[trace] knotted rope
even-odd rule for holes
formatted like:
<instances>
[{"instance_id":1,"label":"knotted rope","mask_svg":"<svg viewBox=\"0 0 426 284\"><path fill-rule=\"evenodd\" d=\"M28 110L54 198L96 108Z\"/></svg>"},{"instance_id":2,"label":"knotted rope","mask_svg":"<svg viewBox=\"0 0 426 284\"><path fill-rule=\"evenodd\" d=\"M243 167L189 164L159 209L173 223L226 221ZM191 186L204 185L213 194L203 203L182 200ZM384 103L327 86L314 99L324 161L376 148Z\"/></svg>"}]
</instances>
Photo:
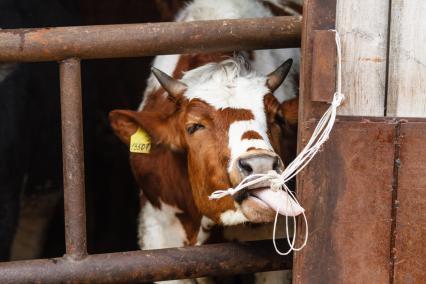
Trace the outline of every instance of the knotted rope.
<instances>
[{"instance_id":1,"label":"knotted rope","mask_svg":"<svg viewBox=\"0 0 426 284\"><path fill-rule=\"evenodd\" d=\"M210 195L209 199L219 199L225 196L234 194L243 189L264 181L270 180L270 186L272 190L284 190L297 205L300 205L292 191L287 187L286 183L298 174L302 170L303 170L318 152L323 144L327 141L336 119L337 108L340 106L345 96L341 92L341 51L340 36L336 30L335 41L337 49L337 78L336 91L330 106L318 123L308 143L292 162L288 165L284 171L280 174L274 171L270 171L265 174L254 174L249 176L244 179L234 188L230 188L226 190L217 190ZM286 216L286 237L290 248L286 252L282 252L277 248L276 241L276 230L279 212L279 207L276 212L273 230L273 242L276 252L281 255L286 255L293 251L299 251L306 245L308 237L308 225L305 213L303 211L303 215L305 226L305 236L303 244L299 247L295 247L296 235L296 216L293 216L293 237L290 242L290 238L288 216ZM286 205L294 206L288 200Z\"/></svg>"}]
</instances>

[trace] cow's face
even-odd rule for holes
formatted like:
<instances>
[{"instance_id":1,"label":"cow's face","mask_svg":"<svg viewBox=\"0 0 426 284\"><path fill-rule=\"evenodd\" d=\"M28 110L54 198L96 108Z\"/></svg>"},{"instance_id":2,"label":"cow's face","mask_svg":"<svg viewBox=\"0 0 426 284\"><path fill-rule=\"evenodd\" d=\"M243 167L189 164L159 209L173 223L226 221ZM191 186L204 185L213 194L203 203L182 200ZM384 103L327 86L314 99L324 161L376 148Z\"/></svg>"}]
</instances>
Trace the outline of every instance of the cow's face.
<instances>
[{"instance_id":1,"label":"cow's face","mask_svg":"<svg viewBox=\"0 0 426 284\"><path fill-rule=\"evenodd\" d=\"M246 222L268 222L274 219L275 211L256 193L261 191L267 195L268 184L258 184L235 195L218 200L209 200L209 195L216 190L234 187L249 175L271 171L282 172L284 168L283 160L279 157L283 155L281 129L276 120L287 118L280 110L284 108L275 98L272 93L283 81L291 66L290 59L268 76L257 76L247 71L242 63L232 60L228 60L221 63L204 66L188 72L180 82L155 69L154 74L175 104L174 110L167 114L143 111L139 112L117 110L110 113L112 125L116 132L122 135L123 120L134 129L127 131L127 136L136 131L139 126L149 133L155 143L167 145L174 151L183 151L187 152L189 178L194 199L200 212L218 223L230 225Z\"/></svg>"}]
</instances>

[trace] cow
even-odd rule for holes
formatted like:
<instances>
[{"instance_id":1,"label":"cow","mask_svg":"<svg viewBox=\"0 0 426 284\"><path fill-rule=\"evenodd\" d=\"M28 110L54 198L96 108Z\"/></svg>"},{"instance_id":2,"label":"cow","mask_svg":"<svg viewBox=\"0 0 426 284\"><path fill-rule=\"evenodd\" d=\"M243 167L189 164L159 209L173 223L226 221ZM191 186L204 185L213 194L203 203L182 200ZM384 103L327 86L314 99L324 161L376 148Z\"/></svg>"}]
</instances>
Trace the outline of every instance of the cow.
<instances>
[{"instance_id":1,"label":"cow","mask_svg":"<svg viewBox=\"0 0 426 284\"><path fill-rule=\"evenodd\" d=\"M249 175L271 171L282 172L295 150L294 141L298 110L297 89L299 51L294 49L230 53L218 53L157 56L154 60L151 74L139 110L112 110L109 115L111 126L114 132L123 143L130 147L132 138L139 130L148 134L151 145L149 153L130 153L129 160L134 177L141 190L141 209L139 219L139 244L142 249L153 249L201 244L210 242L215 228L223 226L221 238L234 240L263 239L271 237L270 223L274 218L278 200L269 199L270 189L261 184L220 200L209 200L210 194L216 190L234 187ZM273 15L269 7L261 1L237 0L195 0L177 14L177 21L184 21L237 18L269 17ZM256 283L285 283L280 273L262 274L256 275Z\"/></svg>"}]
</instances>

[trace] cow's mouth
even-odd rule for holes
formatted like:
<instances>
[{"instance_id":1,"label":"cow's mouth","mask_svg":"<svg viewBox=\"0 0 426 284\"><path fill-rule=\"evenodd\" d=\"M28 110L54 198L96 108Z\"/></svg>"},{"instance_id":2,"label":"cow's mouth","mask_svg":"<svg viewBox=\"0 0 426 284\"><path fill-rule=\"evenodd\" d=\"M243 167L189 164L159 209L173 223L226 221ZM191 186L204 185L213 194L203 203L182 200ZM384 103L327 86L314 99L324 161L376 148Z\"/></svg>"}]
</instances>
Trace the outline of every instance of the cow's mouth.
<instances>
[{"instance_id":1,"label":"cow's mouth","mask_svg":"<svg viewBox=\"0 0 426 284\"><path fill-rule=\"evenodd\" d=\"M250 222L257 223L265 223L273 221L275 216L275 211L263 200L256 196L255 191L260 190L269 190L268 187L259 187L257 188L249 189L239 195L238 197L240 201L238 202L243 213L247 218Z\"/></svg>"},{"instance_id":2,"label":"cow's mouth","mask_svg":"<svg viewBox=\"0 0 426 284\"><path fill-rule=\"evenodd\" d=\"M296 216L302 213L305 210L293 200L286 192L281 190L275 191L270 189L269 185L263 184L254 187L250 187L240 191L233 196L235 200L239 203L244 214L252 222L270 222L275 218L276 210L280 215L292 216Z\"/></svg>"},{"instance_id":3,"label":"cow's mouth","mask_svg":"<svg viewBox=\"0 0 426 284\"><path fill-rule=\"evenodd\" d=\"M236 202L240 204L246 199L251 197L261 200L255 196L253 193L254 191L259 190L267 189L270 187L268 186L256 186L258 187L249 188L245 188L234 194L233 197Z\"/></svg>"},{"instance_id":4,"label":"cow's mouth","mask_svg":"<svg viewBox=\"0 0 426 284\"><path fill-rule=\"evenodd\" d=\"M257 202L266 208L268 208L269 210L270 206L267 203L258 197L255 193L257 191L268 189L270 187L257 187L252 189L247 192L247 197L245 198L250 198Z\"/></svg>"},{"instance_id":5,"label":"cow's mouth","mask_svg":"<svg viewBox=\"0 0 426 284\"><path fill-rule=\"evenodd\" d=\"M267 211L274 209L270 207L265 201L261 199L252 192L249 192L248 195L247 199L253 200L255 202L260 206L264 208L264 210L269 210ZM267 189L267 187L261 187L263 188L258 188L251 190L253 191L265 189Z\"/></svg>"}]
</instances>

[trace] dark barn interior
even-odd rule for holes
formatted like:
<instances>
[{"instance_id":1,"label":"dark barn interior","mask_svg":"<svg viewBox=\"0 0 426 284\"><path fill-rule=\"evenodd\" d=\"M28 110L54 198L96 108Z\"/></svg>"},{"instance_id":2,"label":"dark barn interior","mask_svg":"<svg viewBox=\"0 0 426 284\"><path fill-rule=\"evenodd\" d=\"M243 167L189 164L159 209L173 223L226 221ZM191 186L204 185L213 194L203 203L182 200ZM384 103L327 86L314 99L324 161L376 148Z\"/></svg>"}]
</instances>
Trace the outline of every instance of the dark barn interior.
<instances>
[{"instance_id":1,"label":"dark barn interior","mask_svg":"<svg viewBox=\"0 0 426 284\"><path fill-rule=\"evenodd\" d=\"M59 88L59 69L55 61L46 63L0 64L0 72L10 73L0 84L0 196L0 260L17 259L56 257L65 254L62 185L62 167ZM152 57L123 59L88 60L82 61L82 76L87 218L88 250L90 254L134 250L138 249L137 238L138 191L133 181L129 167L127 149L111 131L107 117L109 111L115 108L136 109L140 102ZM0 0L0 27L4 29L113 24L170 21L176 10L183 5L183 1L177 0L162 1L118 0L99 1L51 0L41 2L33 0ZM18 228L15 239L15 227L18 222Z\"/></svg>"}]
</instances>

